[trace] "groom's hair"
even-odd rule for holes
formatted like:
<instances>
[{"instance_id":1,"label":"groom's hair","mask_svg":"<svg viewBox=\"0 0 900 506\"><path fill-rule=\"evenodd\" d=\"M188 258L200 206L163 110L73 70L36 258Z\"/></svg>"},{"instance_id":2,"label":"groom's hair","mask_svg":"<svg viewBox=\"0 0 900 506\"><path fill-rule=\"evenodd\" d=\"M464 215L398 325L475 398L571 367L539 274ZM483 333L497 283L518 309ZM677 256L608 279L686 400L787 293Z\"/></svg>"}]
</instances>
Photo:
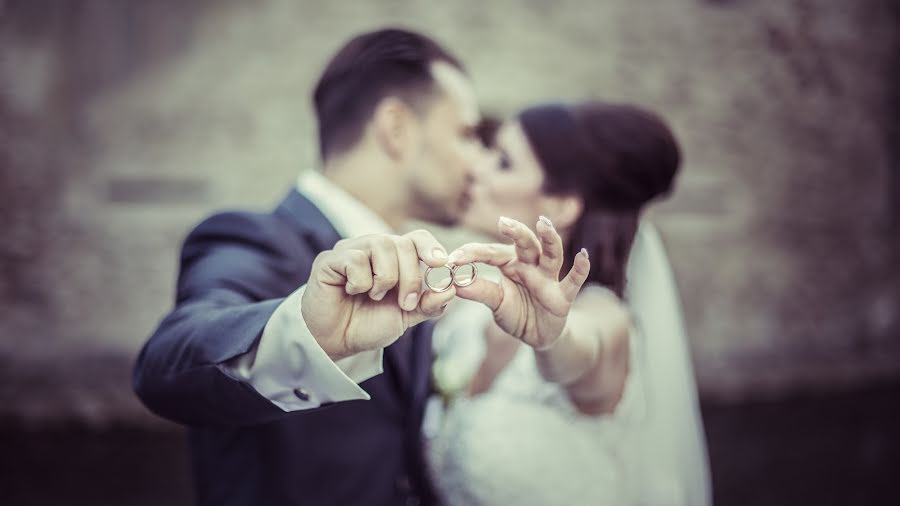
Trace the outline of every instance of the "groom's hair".
<instances>
[{"instance_id":1,"label":"groom's hair","mask_svg":"<svg viewBox=\"0 0 900 506\"><path fill-rule=\"evenodd\" d=\"M315 88L313 99L319 130L320 153L323 160L352 146L361 138L363 130L379 101L388 96L397 96L418 111L424 111L436 89L430 66L434 62L443 61L464 72L464 68L457 59L431 39L421 34L400 29L384 29L355 36L337 52L326 67Z\"/></svg>"}]
</instances>

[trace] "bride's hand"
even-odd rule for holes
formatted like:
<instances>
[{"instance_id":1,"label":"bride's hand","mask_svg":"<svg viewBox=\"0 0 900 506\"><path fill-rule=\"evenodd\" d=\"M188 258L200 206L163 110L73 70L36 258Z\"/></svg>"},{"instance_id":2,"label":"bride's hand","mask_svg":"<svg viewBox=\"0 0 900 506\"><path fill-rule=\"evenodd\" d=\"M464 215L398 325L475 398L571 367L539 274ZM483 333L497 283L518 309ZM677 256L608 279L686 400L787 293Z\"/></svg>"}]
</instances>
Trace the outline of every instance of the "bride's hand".
<instances>
[{"instance_id":1,"label":"bride's hand","mask_svg":"<svg viewBox=\"0 0 900 506\"><path fill-rule=\"evenodd\" d=\"M450 254L449 260L457 265L472 262L480 262L498 267L503 275L498 283L479 278L469 286L455 288L458 296L483 303L492 309L496 323L506 332L539 350L548 348L557 342L563 332L570 309L591 268L587 252L583 249L576 255L570 272L560 282L559 275L563 262L563 248L561 238L549 220L543 217L536 224L536 233L520 222L501 216L498 225L500 233L512 240L513 245L469 243Z\"/></svg>"}]
</instances>

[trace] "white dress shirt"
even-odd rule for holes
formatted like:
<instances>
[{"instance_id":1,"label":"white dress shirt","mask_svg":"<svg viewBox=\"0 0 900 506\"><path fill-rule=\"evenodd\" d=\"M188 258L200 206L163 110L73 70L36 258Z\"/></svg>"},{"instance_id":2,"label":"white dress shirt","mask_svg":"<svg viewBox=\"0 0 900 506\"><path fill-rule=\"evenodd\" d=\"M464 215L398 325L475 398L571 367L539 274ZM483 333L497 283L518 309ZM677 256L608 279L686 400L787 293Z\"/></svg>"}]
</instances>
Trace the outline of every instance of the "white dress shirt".
<instances>
[{"instance_id":1,"label":"white dress shirt","mask_svg":"<svg viewBox=\"0 0 900 506\"><path fill-rule=\"evenodd\" d=\"M276 309L265 326L262 336L254 348L226 363L226 370L237 379L248 382L262 395L285 411L293 411L316 408L325 403L362 399L369 400L371 396L357 384L383 372L383 350L368 351L334 361L324 351L309 331L301 312L301 298L307 285L303 285L286 298ZM370 209L315 170L308 170L299 176L296 189L314 204L343 238L376 233L395 234L388 224Z\"/></svg>"}]
</instances>

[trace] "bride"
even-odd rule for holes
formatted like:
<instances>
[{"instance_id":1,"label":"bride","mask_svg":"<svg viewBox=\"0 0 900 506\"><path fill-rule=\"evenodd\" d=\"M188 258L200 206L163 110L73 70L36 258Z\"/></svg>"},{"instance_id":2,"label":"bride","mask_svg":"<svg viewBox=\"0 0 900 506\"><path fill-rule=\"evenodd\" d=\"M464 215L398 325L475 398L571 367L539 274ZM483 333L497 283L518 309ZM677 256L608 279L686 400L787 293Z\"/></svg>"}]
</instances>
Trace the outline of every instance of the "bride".
<instances>
[{"instance_id":1,"label":"bride","mask_svg":"<svg viewBox=\"0 0 900 506\"><path fill-rule=\"evenodd\" d=\"M483 275L469 286L457 287L457 296L467 300L447 313L434 335L438 356L433 372L447 409L430 409L425 423L432 477L445 503L452 505L582 505L701 505L710 503L708 467L693 377L674 282L657 233L639 218L648 202L669 192L680 162L679 149L668 127L658 116L633 106L588 102L572 105L543 105L527 109L497 131L492 166L481 175L466 225L511 244L467 244L450 255L454 263L482 262L498 268L494 281Z\"/></svg>"}]
</instances>

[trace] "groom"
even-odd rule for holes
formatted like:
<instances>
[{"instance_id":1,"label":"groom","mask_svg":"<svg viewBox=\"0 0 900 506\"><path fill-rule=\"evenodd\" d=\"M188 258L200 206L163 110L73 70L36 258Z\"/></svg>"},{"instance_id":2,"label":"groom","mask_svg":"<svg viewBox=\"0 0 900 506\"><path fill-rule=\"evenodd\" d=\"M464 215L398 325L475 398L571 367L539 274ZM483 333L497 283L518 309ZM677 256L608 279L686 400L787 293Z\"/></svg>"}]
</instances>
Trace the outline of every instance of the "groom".
<instances>
[{"instance_id":1,"label":"groom","mask_svg":"<svg viewBox=\"0 0 900 506\"><path fill-rule=\"evenodd\" d=\"M198 505L353 505L426 504L435 502L426 474L419 436L431 365L431 321L455 295L454 291L420 294L420 261L433 267L446 264L446 250L426 231L394 235L408 218L453 225L465 210L479 146L475 128L480 117L469 80L457 59L424 35L401 30L381 30L354 37L330 61L319 80L314 95L323 171L307 171L277 208L267 213L232 212L215 215L194 228L183 244L175 305L142 349L134 368L134 389L153 413L188 426ZM366 294L374 302L359 304L345 294Z\"/></svg>"}]
</instances>

